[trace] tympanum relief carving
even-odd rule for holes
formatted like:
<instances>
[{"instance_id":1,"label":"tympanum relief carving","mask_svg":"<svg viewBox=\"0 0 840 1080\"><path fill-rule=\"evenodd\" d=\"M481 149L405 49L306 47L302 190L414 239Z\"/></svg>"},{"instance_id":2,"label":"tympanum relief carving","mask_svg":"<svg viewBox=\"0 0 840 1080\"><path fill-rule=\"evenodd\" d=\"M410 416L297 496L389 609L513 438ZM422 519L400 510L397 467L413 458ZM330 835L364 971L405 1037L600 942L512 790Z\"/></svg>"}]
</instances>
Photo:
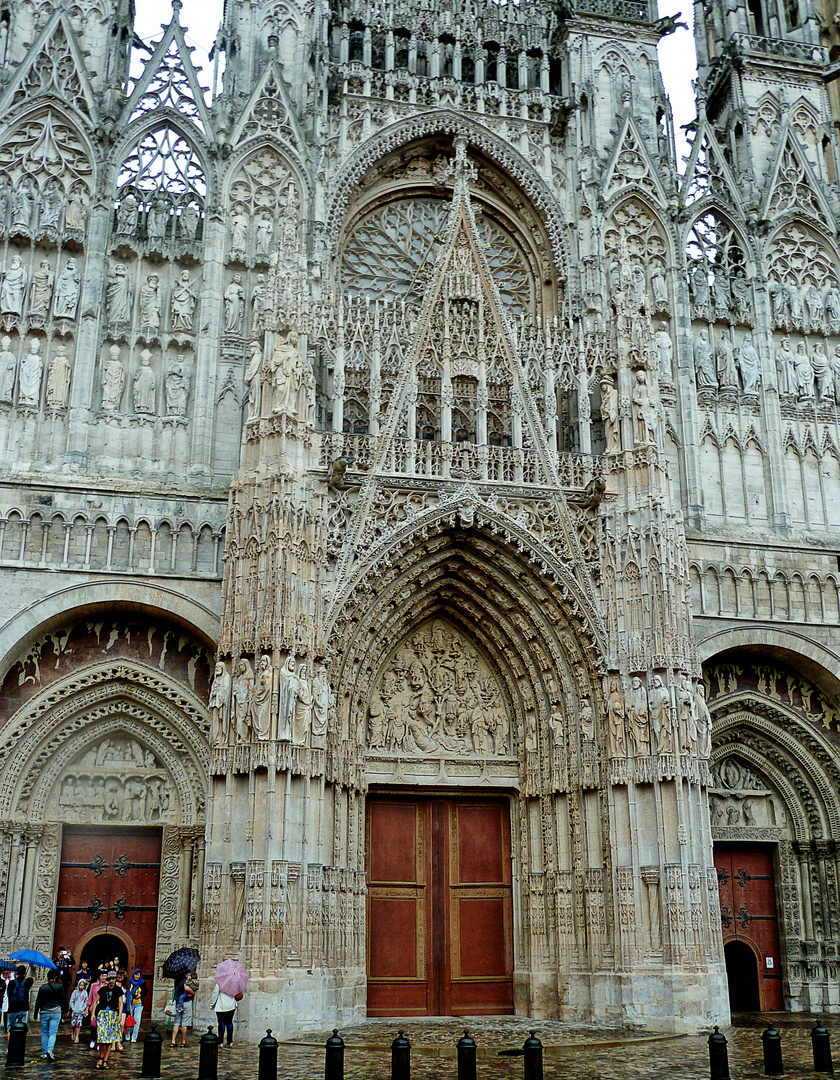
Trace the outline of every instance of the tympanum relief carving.
<instances>
[{"instance_id":1,"label":"tympanum relief carving","mask_svg":"<svg viewBox=\"0 0 840 1080\"><path fill-rule=\"evenodd\" d=\"M144 747L136 740L130 738L108 737L81 753L67 768L53 791L51 810L60 820L110 823L125 822L156 822L172 819L171 780L166 769L153 752Z\"/></svg>"}]
</instances>

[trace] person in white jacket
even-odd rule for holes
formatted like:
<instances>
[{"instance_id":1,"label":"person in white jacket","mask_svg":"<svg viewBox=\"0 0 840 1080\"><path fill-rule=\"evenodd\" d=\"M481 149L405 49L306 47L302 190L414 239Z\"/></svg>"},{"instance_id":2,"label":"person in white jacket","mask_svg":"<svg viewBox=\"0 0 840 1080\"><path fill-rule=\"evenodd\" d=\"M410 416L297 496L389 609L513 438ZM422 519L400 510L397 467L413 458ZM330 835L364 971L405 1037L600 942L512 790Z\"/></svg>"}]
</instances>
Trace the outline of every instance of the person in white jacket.
<instances>
[{"instance_id":1,"label":"person in white jacket","mask_svg":"<svg viewBox=\"0 0 840 1080\"><path fill-rule=\"evenodd\" d=\"M210 1003L211 1008L215 1011L217 1020L219 1045L231 1048L233 1041L233 1019L238 1003L237 998L222 991L217 983L214 988ZM241 994L237 996L241 999Z\"/></svg>"}]
</instances>

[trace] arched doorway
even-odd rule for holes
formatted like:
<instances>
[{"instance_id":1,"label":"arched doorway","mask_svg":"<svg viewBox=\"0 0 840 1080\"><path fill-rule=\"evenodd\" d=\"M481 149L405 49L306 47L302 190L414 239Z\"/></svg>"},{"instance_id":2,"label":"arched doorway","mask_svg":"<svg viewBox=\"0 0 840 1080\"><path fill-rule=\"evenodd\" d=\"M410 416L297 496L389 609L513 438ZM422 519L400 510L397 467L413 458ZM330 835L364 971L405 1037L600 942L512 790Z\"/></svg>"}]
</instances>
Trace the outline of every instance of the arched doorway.
<instances>
[{"instance_id":1,"label":"arched doorway","mask_svg":"<svg viewBox=\"0 0 840 1080\"><path fill-rule=\"evenodd\" d=\"M760 1010L759 976L756 955L747 943L740 941L728 941L724 947L724 952L727 975L730 1007L733 1012L751 1012Z\"/></svg>"},{"instance_id":2,"label":"arched doorway","mask_svg":"<svg viewBox=\"0 0 840 1080\"><path fill-rule=\"evenodd\" d=\"M127 971L134 966L130 958L127 945L119 936L106 930L92 935L88 935L76 958L80 966L83 961L87 961L89 969L93 972L100 970L104 963L116 959L120 969Z\"/></svg>"}]
</instances>

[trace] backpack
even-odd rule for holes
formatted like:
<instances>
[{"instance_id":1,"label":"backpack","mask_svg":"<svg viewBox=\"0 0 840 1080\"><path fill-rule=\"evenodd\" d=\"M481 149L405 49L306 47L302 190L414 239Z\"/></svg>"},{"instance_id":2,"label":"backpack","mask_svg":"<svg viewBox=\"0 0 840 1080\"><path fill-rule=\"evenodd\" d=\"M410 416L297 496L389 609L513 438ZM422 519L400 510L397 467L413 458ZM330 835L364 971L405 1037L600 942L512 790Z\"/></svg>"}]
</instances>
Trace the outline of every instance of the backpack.
<instances>
[{"instance_id":1,"label":"backpack","mask_svg":"<svg viewBox=\"0 0 840 1080\"><path fill-rule=\"evenodd\" d=\"M16 978L7 985L8 1001L8 1012L18 1012L28 1010L28 997L25 980L19 980Z\"/></svg>"}]
</instances>

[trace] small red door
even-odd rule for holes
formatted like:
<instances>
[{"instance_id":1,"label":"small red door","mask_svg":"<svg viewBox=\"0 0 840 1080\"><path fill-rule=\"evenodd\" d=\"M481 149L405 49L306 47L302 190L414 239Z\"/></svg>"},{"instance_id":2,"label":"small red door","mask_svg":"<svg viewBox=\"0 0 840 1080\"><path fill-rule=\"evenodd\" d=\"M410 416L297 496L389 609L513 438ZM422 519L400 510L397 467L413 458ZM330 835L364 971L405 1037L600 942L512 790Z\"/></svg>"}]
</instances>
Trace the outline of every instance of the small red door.
<instances>
[{"instance_id":1,"label":"small red door","mask_svg":"<svg viewBox=\"0 0 840 1080\"><path fill-rule=\"evenodd\" d=\"M758 978L759 1008L763 1011L781 1011L784 1007L772 852L765 848L715 845L714 858L718 877L724 945L736 941L749 947L755 958ZM737 991L738 971L729 971L731 998ZM743 979L745 983L755 975L744 970ZM741 950L739 963L744 965L747 954Z\"/></svg>"},{"instance_id":2,"label":"small red door","mask_svg":"<svg viewBox=\"0 0 840 1080\"><path fill-rule=\"evenodd\" d=\"M501 1014L513 1012L512 977L510 837L508 804L501 800L483 800L378 796L367 800L368 931L368 1015L426 1015Z\"/></svg>"}]
</instances>

